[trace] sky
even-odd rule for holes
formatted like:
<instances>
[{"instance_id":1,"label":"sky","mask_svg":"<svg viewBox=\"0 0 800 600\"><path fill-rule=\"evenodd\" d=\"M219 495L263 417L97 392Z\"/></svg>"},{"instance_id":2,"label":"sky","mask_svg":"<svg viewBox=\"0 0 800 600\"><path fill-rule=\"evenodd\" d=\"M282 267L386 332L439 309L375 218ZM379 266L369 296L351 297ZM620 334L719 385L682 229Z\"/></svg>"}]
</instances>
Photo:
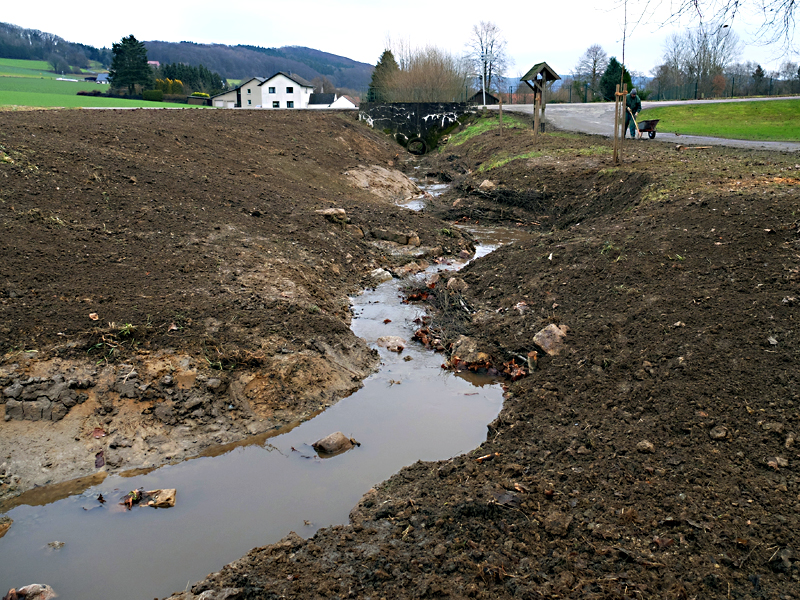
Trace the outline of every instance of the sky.
<instances>
[{"instance_id":1,"label":"sky","mask_svg":"<svg viewBox=\"0 0 800 600\"><path fill-rule=\"evenodd\" d=\"M684 31L693 24L689 18L673 25L664 25L672 0L612 0L602 5L594 0L552 0L545 2L506 0L502 3L446 0L303 0L296 2L269 0L240 0L228 3L217 0L139 0L135 2L88 2L84 0L41 0L25 2L3 2L0 21L55 34L70 41L106 48L131 33L140 41L159 41L258 45L264 47L305 46L375 65L389 40L401 40L415 47L434 45L459 55L464 52L474 25L487 20L498 26L507 43L507 51L514 64L507 74L511 77L522 75L534 64L545 60L558 74L568 75L589 46L597 43L611 56L623 59L623 32L625 37L624 59L630 71L649 76L663 57L665 40L671 32ZM754 61L770 72L787 60L800 63L800 55L783 53L778 46L761 46L754 41L758 23L757 17L745 14L738 16L727 31L735 31L745 45L740 61ZM655 13L641 17L646 6ZM628 26L624 26L626 9Z\"/></svg>"}]
</instances>

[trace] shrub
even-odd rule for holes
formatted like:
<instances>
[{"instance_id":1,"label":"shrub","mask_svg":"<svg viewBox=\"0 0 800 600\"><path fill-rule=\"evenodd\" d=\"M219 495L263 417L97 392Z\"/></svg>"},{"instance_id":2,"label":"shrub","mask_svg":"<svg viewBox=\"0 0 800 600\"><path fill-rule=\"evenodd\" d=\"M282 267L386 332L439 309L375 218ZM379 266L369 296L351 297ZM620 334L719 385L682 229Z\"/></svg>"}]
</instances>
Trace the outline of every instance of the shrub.
<instances>
[{"instance_id":1,"label":"shrub","mask_svg":"<svg viewBox=\"0 0 800 600\"><path fill-rule=\"evenodd\" d=\"M142 94L143 100L150 101L157 101L159 102L163 100L163 95L164 95L162 90L145 90Z\"/></svg>"},{"instance_id":2,"label":"shrub","mask_svg":"<svg viewBox=\"0 0 800 600\"><path fill-rule=\"evenodd\" d=\"M199 92L194 92L191 94L194 98L195 97L209 98L211 96L207 93Z\"/></svg>"}]
</instances>

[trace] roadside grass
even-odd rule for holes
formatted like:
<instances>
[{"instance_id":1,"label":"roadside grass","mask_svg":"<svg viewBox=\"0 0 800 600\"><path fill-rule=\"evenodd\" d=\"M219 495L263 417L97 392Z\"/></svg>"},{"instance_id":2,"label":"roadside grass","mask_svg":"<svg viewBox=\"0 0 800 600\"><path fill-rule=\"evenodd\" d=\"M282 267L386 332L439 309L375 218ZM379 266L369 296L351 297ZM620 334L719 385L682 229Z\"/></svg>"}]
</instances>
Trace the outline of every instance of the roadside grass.
<instances>
[{"instance_id":1,"label":"roadside grass","mask_svg":"<svg viewBox=\"0 0 800 600\"><path fill-rule=\"evenodd\" d=\"M457 133L452 135L447 145L459 146L472 138L492 130L499 129L499 117L496 113L491 115L483 117L479 117ZM530 124L524 121L517 115L506 113L503 117L503 129L511 129L516 128L523 129L530 128Z\"/></svg>"},{"instance_id":2,"label":"roadside grass","mask_svg":"<svg viewBox=\"0 0 800 600\"><path fill-rule=\"evenodd\" d=\"M495 156L488 161L481 164L478 169L478 172L485 172L505 165L516 160L536 158L547 156L561 156L565 155L576 156L595 156L611 154L612 150L605 146L592 145L586 148L572 149L556 149L545 152L535 150L512 156Z\"/></svg>"},{"instance_id":3,"label":"roadside grass","mask_svg":"<svg viewBox=\"0 0 800 600\"><path fill-rule=\"evenodd\" d=\"M800 99L792 100L775 100L695 104L649 108L642 111L639 116L640 120L660 119L656 131L734 139L774 141L800 141Z\"/></svg>"},{"instance_id":4,"label":"roadside grass","mask_svg":"<svg viewBox=\"0 0 800 600\"><path fill-rule=\"evenodd\" d=\"M79 90L91 91L100 89L104 91L108 88L91 82L82 82L58 81L53 78L9 77L0 77L0 107L7 106L34 107L38 108L61 107L69 108L88 107L118 107L122 108L135 107L165 107L175 108L185 106L180 104L119 98L80 96L76 95Z\"/></svg>"}]
</instances>

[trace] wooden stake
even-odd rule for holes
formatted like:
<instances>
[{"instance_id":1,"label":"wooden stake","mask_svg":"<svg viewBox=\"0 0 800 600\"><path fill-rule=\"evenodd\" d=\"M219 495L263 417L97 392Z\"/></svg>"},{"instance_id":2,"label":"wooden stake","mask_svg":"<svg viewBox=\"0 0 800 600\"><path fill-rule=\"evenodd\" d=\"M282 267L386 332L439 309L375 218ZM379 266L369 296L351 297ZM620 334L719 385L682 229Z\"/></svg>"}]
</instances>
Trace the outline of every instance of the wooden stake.
<instances>
[{"instance_id":1,"label":"wooden stake","mask_svg":"<svg viewBox=\"0 0 800 600\"><path fill-rule=\"evenodd\" d=\"M503 108L502 97L500 97L499 100L499 131L502 136L503 130Z\"/></svg>"}]
</instances>

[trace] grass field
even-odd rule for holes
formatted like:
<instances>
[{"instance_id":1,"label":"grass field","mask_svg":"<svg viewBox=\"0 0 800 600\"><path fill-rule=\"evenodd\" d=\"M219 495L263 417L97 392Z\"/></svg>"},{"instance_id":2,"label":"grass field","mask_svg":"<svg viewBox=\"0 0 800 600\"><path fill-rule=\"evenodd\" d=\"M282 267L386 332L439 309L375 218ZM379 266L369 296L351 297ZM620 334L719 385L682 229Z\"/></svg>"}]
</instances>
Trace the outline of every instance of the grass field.
<instances>
[{"instance_id":1,"label":"grass field","mask_svg":"<svg viewBox=\"0 0 800 600\"><path fill-rule=\"evenodd\" d=\"M79 79L79 81L57 81L61 74L53 73L49 64L45 61L20 60L0 58L0 110L15 107L49 108L54 107L76 108L81 107L118 107L122 108L137 107L164 107L175 108L183 106L179 104L117 98L82 96L76 95L79 90L91 91L96 90L107 91L108 86L82 81L84 74L64 74L65 78Z\"/></svg>"},{"instance_id":2,"label":"grass field","mask_svg":"<svg viewBox=\"0 0 800 600\"><path fill-rule=\"evenodd\" d=\"M758 101L693 104L648 108L640 113L638 120L661 119L657 126L657 131L733 139L777 141L800 141L800 99L789 100Z\"/></svg>"}]
</instances>

